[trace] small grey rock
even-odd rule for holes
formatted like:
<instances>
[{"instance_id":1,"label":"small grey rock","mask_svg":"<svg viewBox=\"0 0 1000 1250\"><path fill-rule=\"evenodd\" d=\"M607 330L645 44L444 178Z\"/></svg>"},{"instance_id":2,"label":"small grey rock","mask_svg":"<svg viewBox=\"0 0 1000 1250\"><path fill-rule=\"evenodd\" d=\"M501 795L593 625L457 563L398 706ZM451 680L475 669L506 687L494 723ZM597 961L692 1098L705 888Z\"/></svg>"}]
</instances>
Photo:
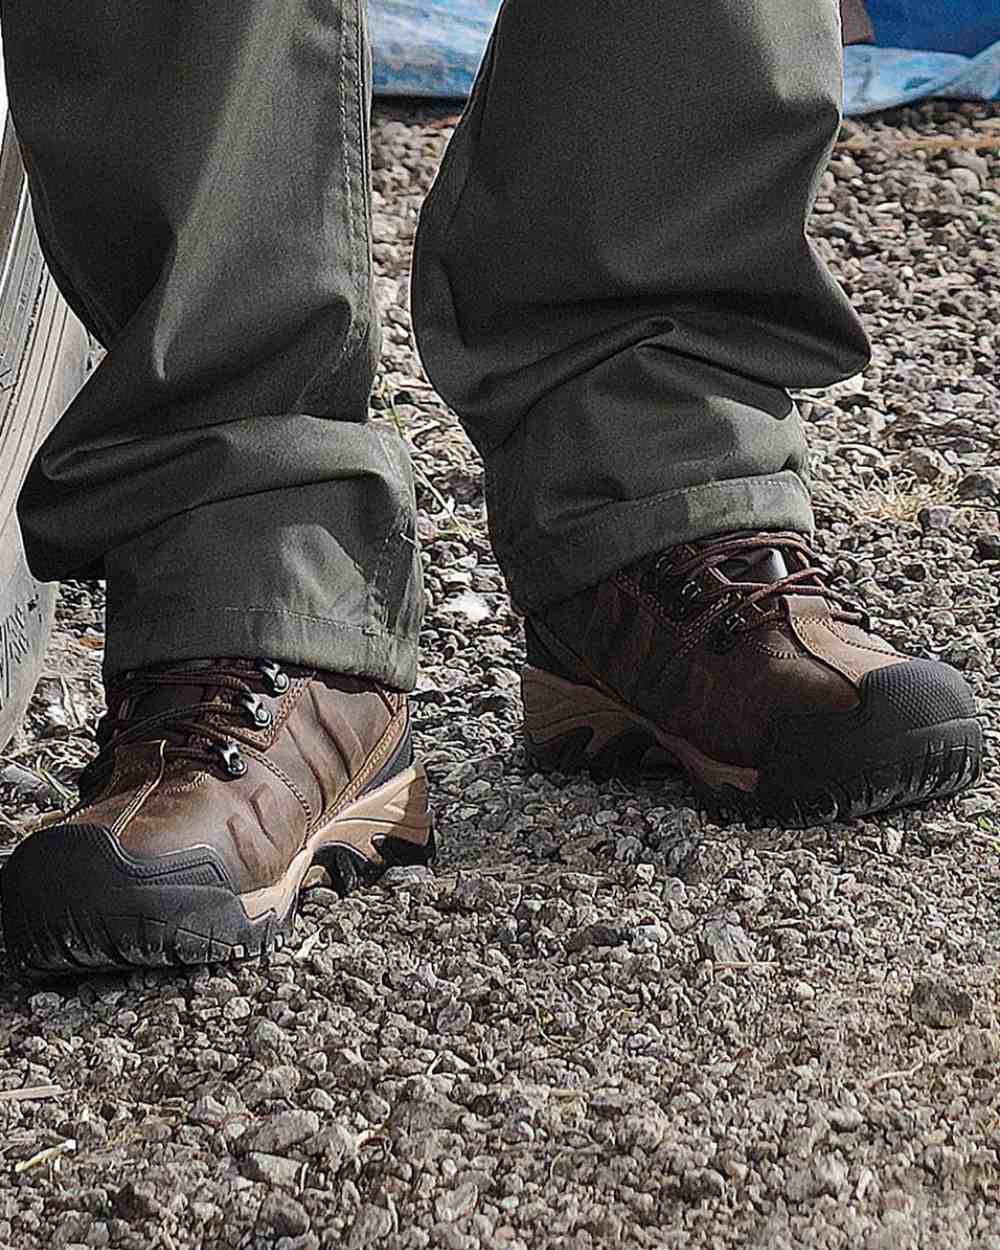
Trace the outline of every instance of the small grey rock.
<instances>
[{"instance_id":1,"label":"small grey rock","mask_svg":"<svg viewBox=\"0 0 1000 1250\"><path fill-rule=\"evenodd\" d=\"M626 1114L632 1108L633 1102L628 1096L614 1090L602 1090L594 1093L590 1101L590 1109L593 1114L603 1119L615 1119Z\"/></svg>"},{"instance_id":2,"label":"small grey rock","mask_svg":"<svg viewBox=\"0 0 1000 1250\"><path fill-rule=\"evenodd\" d=\"M981 531L975 537L976 554L982 560L1000 560L1000 534L987 531Z\"/></svg>"},{"instance_id":3,"label":"small grey rock","mask_svg":"<svg viewBox=\"0 0 1000 1250\"><path fill-rule=\"evenodd\" d=\"M326 1125L302 1146L303 1153L310 1157L322 1156L324 1165L328 1171L337 1171L345 1160L353 1158L357 1152L357 1136L350 1129L339 1123Z\"/></svg>"},{"instance_id":4,"label":"small grey rock","mask_svg":"<svg viewBox=\"0 0 1000 1250\"><path fill-rule=\"evenodd\" d=\"M228 1113L226 1107L215 1098L209 1094L198 1099L191 1109L190 1118L193 1123L211 1127L218 1127L226 1117Z\"/></svg>"},{"instance_id":5,"label":"small grey rock","mask_svg":"<svg viewBox=\"0 0 1000 1250\"><path fill-rule=\"evenodd\" d=\"M632 935L632 949L640 953L654 950L667 943L670 939L669 933L661 925L653 923L638 926Z\"/></svg>"},{"instance_id":6,"label":"small grey rock","mask_svg":"<svg viewBox=\"0 0 1000 1250\"><path fill-rule=\"evenodd\" d=\"M62 995L56 992L48 991L43 991L30 996L29 1005L34 1013L44 1015L57 1011L64 1005L64 1000Z\"/></svg>"},{"instance_id":7,"label":"small grey rock","mask_svg":"<svg viewBox=\"0 0 1000 1250\"><path fill-rule=\"evenodd\" d=\"M864 1122L862 1115L855 1107L838 1107L829 1110L826 1117L832 1129L837 1132L853 1132L860 1128Z\"/></svg>"},{"instance_id":8,"label":"small grey rock","mask_svg":"<svg viewBox=\"0 0 1000 1250\"><path fill-rule=\"evenodd\" d=\"M439 1034L464 1034L472 1022L473 1016L472 1008L468 1003L455 1000L446 1004L437 1015L436 1028Z\"/></svg>"},{"instance_id":9,"label":"small grey rock","mask_svg":"<svg viewBox=\"0 0 1000 1250\"><path fill-rule=\"evenodd\" d=\"M973 171L980 179L985 180L990 177L990 166L986 157L966 148L954 147L948 154L948 163L953 168L960 168Z\"/></svg>"},{"instance_id":10,"label":"small grey rock","mask_svg":"<svg viewBox=\"0 0 1000 1250\"><path fill-rule=\"evenodd\" d=\"M282 1154L292 1147L314 1136L319 1130L320 1122L317 1113L306 1110L293 1110L280 1113L250 1126L239 1140L238 1147L241 1152L261 1152L267 1154Z\"/></svg>"},{"instance_id":11,"label":"small grey rock","mask_svg":"<svg viewBox=\"0 0 1000 1250\"><path fill-rule=\"evenodd\" d=\"M485 598L471 590L465 590L445 601L440 607L441 614L458 617L477 624L487 620L492 614L492 610Z\"/></svg>"},{"instance_id":12,"label":"small grey rock","mask_svg":"<svg viewBox=\"0 0 1000 1250\"><path fill-rule=\"evenodd\" d=\"M975 1028L969 1028L960 1042L959 1054L963 1062L974 1068L994 1068L1000 1060L1000 1035L994 1030Z\"/></svg>"},{"instance_id":13,"label":"small grey rock","mask_svg":"<svg viewBox=\"0 0 1000 1250\"><path fill-rule=\"evenodd\" d=\"M944 174L945 178L956 186L963 195L977 195L981 189L981 181L979 175L972 169L955 168L948 171Z\"/></svg>"},{"instance_id":14,"label":"small grey rock","mask_svg":"<svg viewBox=\"0 0 1000 1250\"><path fill-rule=\"evenodd\" d=\"M9 763L0 768L0 783L14 788L17 794L31 801L58 804L62 801L62 795L40 775L15 763Z\"/></svg>"},{"instance_id":15,"label":"small grey rock","mask_svg":"<svg viewBox=\"0 0 1000 1250\"><path fill-rule=\"evenodd\" d=\"M908 450L901 458L902 466L921 482L930 483L938 481L948 473L948 463L940 452L921 447L915 447Z\"/></svg>"},{"instance_id":16,"label":"small grey rock","mask_svg":"<svg viewBox=\"0 0 1000 1250\"><path fill-rule=\"evenodd\" d=\"M685 1172L681 1181L681 1194L689 1201L699 1201L705 1199L724 1197L726 1190L726 1182L724 1177L716 1170L709 1168L694 1168Z\"/></svg>"},{"instance_id":17,"label":"small grey rock","mask_svg":"<svg viewBox=\"0 0 1000 1250\"><path fill-rule=\"evenodd\" d=\"M956 509L945 505L930 505L920 509L917 516L918 523L925 532L947 532L953 528L958 515Z\"/></svg>"},{"instance_id":18,"label":"small grey rock","mask_svg":"<svg viewBox=\"0 0 1000 1250\"><path fill-rule=\"evenodd\" d=\"M129 1181L116 1194L112 1204L114 1213L120 1218L129 1221L143 1220L157 1217L163 1209L163 1203L158 1199L154 1186L148 1182L138 1181Z\"/></svg>"},{"instance_id":19,"label":"small grey rock","mask_svg":"<svg viewBox=\"0 0 1000 1250\"><path fill-rule=\"evenodd\" d=\"M630 864L635 864L641 856L644 848L641 840L632 834L615 839L615 859L620 862Z\"/></svg>"},{"instance_id":20,"label":"small grey rock","mask_svg":"<svg viewBox=\"0 0 1000 1250\"><path fill-rule=\"evenodd\" d=\"M264 1199L259 1210L258 1217L259 1222L280 1236L297 1237L308 1231L310 1223L310 1218L304 1207L287 1193L273 1193Z\"/></svg>"},{"instance_id":21,"label":"small grey rock","mask_svg":"<svg viewBox=\"0 0 1000 1250\"><path fill-rule=\"evenodd\" d=\"M291 1188L295 1186L303 1165L298 1161L281 1156L258 1152L251 1152L240 1160L240 1172L250 1180L284 1188Z\"/></svg>"},{"instance_id":22,"label":"small grey rock","mask_svg":"<svg viewBox=\"0 0 1000 1250\"><path fill-rule=\"evenodd\" d=\"M389 1211L382 1207L366 1203L359 1211L347 1239L347 1250L361 1250L391 1235L393 1222Z\"/></svg>"},{"instance_id":23,"label":"small grey rock","mask_svg":"<svg viewBox=\"0 0 1000 1250\"><path fill-rule=\"evenodd\" d=\"M380 883L384 888L393 889L403 889L417 885L421 885L434 879L432 871L428 867L421 865L391 866L383 875Z\"/></svg>"},{"instance_id":24,"label":"small grey rock","mask_svg":"<svg viewBox=\"0 0 1000 1250\"><path fill-rule=\"evenodd\" d=\"M848 1170L844 1162L838 1157L834 1155L826 1155L820 1157L813 1166L818 1194L837 1197L846 1186L848 1182Z\"/></svg>"},{"instance_id":25,"label":"small grey rock","mask_svg":"<svg viewBox=\"0 0 1000 1250\"><path fill-rule=\"evenodd\" d=\"M596 922L580 929L571 934L566 941L566 950L572 953L591 947L607 948L621 946L629 941L629 933L625 929L602 922Z\"/></svg>"},{"instance_id":26,"label":"small grey rock","mask_svg":"<svg viewBox=\"0 0 1000 1250\"><path fill-rule=\"evenodd\" d=\"M504 903L505 899L502 884L493 878L473 873L463 873L459 877L451 896L451 903L458 910L475 913L489 913L494 911Z\"/></svg>"},{"instance_id":27,"label":"small grey rock","mask_svg":"<svg viewBox=\"0 0 1000 1250\"><path fill-rule=\"evenodd\" d=\"M290 1043L285 1031L272 1021L267 1019L258 1019L251 1028L248 1035L249 1052L256 1058L267 1060L287 1054L290 1048Z\"/></svg>"},{"instance_id":28,"label":"small grey rock","mask_svg":"<svg viewBox=\"0 0 1000 1250\"><path fill-rule=\"evenodd\" d=\"M435 1211L439 1221L452 1223L469 1215L476 1209L479 1193L478 1186L472 1182L465 1182L454 1189L446 1190L436 1198Z\"/></svg>"},{"instance_id":29,"label":"small grey rock","mask_svg":"<svg viewBox=\"0 0 1000 1250\"><path fill-rule=\"evenodd\" d=\"M973 1007L973 999L967 992L940 977L921 976L915 978L910 997L910 1015L915 1022L936 1028L951 1028L971 1018Z\"/></svg>"},{"instance_id":30,"label":"small grey rock","mask_svg":"<svg viewBox=\"0 0 1000 1250\"><path fill-rule=\"evenodd\" d=\"M819 1196L820 1191L817 1182L817 1178L812 1167L808 1165L796 1165L790 1167L786 1176L784 1195L788 1202L799 1204Z\"/></svg>"},{"instance_id":31,"label":"small grey rock","mask_svg":"<svg viewBox=\"0 0 1000 1250\"><path fill-rule=\"evenodd\" d=\"M958 482L957 493L961 500L980 500L989 501L1000 497L1000 470L992 469L971 470Z\"/></svg>"},{"instance_id":32,"label":"small grey rock","mask_svg":"<svg viewBox=\"0 0 1000 1250\"><path fill-rule=\"evenodd\" d=\"M697 937L698 944L702 957L715 963L739 963L752 962L754 955L754 943L749 934L739 925L722 919L714 919L706 922Z\"/></svg>"}]
</instances>

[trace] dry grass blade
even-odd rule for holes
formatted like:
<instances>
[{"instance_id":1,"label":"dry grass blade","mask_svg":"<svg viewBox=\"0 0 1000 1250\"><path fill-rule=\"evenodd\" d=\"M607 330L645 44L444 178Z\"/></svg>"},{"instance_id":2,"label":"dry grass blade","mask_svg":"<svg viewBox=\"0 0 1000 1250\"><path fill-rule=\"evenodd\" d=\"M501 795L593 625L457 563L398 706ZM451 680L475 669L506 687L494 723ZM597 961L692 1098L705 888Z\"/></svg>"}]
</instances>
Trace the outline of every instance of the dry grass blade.
<instances>
[{"instance_id":1,"label":"dry grass blade","mask_svg":"<svg viewBox=\"0 0 1000 1250\"><path fill-rule=\"evenodd\" d=\"M57 1085L46 1085L35 1087L21 1087L16 1089L0 1091L0 1104L53 1098L61 1095L65 1092L62 1087Z\"/></svg>"},{"instance_id":2,"label":"dry grass blade","mask_svg":"<svg viewBox=\"0 0 1000 1250\"><path fill-rule=\"evenodd\" d=\"M814 502L818 508L829 508L853 515L858 520L889 520L899 522L914 522L923 508L934 505L947 504L957 507L963 506L956 499L954 482L947 482L930 484L920 482L910 476L890 473L878 481L865 474L856 486L846 478L843 484L847 489L828 481L815 481L814 486Z\"/></svg>"},{"instance_id":3,"label":"dry grass blade","mask_svg":"<svg viewBox=\"0 0 1000 1250\"><path fill-rule=\"evenodd\" d=\"M69 1139L38 1152L29 1158L18 1162L14 1168L15 1175L20 1175L32 1169L58 1160L65 1154L70 1153L76 1150L77 1144L75 1139Z\"/></svg>"}]
</instances>

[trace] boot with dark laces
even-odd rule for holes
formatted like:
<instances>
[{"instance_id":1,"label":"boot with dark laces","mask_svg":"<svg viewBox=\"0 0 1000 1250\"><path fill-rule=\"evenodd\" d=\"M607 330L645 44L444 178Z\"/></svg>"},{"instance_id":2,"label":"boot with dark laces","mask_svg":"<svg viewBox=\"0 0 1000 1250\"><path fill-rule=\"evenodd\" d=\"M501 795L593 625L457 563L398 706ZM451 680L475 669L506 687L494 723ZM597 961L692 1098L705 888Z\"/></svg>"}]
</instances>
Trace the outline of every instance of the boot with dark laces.
<instances>
[{"instance_id":1,"label":"boot with dark laces","mask_svg":"<svg viewBox=\"0 0 1000 1250\"><path fill-rule=\"evenodd\" d=\"M960 674L942 663L905 657L872 633L867 614L829 586L822 564L801 534L760 532L729 534L667 550L623 570L606 581L530 617L526 625L528 659L523 678L526 738L529 752L541 766L565 771L582 766L601 776L637 768L664 754L685 769L700 798L714 810L757 823L775 822L797 826L849 818L957 792L979 776L983 736L971 692Z\"/></svg>"},{"instance_id":2,"label":"boot with dark laces","mask_svg":"<svg viewBox=\"0 0 1000 1250\"><path fill-rule=\"evenodd\" d=\"M108 685L108 712L99 729L100 753L80 777L80 803L19 842L0 878L7 954L16 969L30 974L207 962L260 954L280 945L292 924L300 888L313 867L321 867L339 890L377 879L390 864L424 864L434 854L425 773L413 759L406 697L372 681L273 663L236 660L189 661L125 674Z\"/></svg>"}]
</instances>

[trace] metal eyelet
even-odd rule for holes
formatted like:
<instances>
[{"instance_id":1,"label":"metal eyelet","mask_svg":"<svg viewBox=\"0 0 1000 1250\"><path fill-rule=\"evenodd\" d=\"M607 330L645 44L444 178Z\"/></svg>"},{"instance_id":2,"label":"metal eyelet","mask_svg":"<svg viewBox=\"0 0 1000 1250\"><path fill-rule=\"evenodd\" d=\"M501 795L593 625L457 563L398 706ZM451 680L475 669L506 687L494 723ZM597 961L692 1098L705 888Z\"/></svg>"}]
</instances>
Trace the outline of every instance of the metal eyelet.
<instances>
[{"instance_id":1,"label":"metal eyelet","mask_svg":"<svg viewBox=\"0 0 1000 1250\"><path fill-rule=\"evenodd\" d=\"M725 626L721 626L715 628L711 633L708 640L711 650L718 654L724 654L730 650L735 640L731 632Z\"/></svg>"},{"instance_id":2,"label":"metal eyelet","mask_svg":"<svg viewBox=\"0 0 1000 1250\"><path fill-rule=\"evenodd\" d=\"M248 769L247 762L240 752L238 744L231 740L219 745L216 749L229 776L235 778L245 775Z\"/></svg>"},{"instance_id":3,"label":"metal eyelet","mask_svg":"<svg viewBox=\"0 0 1000 1250\"><path fill-rule=\"evenodd\" d=\"M693 604L701 595L700 587L694 582L687 582L681 588L679 595L681 602L689 606Z\"/></svg>"},{"instance_id":4,"label":"metal eyelet","mask_svg":"<svg viewBox=\"0 0 1000 1250\"><path fill-rule=\"evenodd\" d=\"M241 696L238 702L248 712L255 727L264 729L271 725L273 718L272 712L258 695L250 694Z\"/></svg>"},{"instance_id":5,"label":"metal eyelet","mask_svg":"<svg viewBox=\"0 0 1000 1250\"><path fill-rule=\"evenodd\" d=\"M665 605L668 613L673 619L681 622L685 621L695 614L702 604L702 592L697 583L688 581L684 583L673 597L668 597Z\"/></svg>"},{"instance_id":6,"label":"metal eyelet","mask_svg":"<svg viewBox=\"0 0 1000 1250\"><path fill-rule=\"evenodd\" d=\"M718 620L709 632L707 640L709 647L718 654L726 653L736 644L738 619L726 614Z\"/></svg>"},{"instance_id":7,"label":"metal eyelet","mask_svg":"<svg viewBox=\"0 0 1000 1250\"><path fill-rule=\"evenodd\" d=\"M268 661L262 661L257 666L264 678L272 695L284 694L290 689L291 681L289 677L276 662Z\"/></svg>"},{"instance_id":8,"label":"metal eyelet","mask_svg":"<svg viewBox=\"0 0 1000 1250\"><path fill-rule=\"evenodd\" d=\"M669 569L670 563L667 553L661 553L647 565L639 576L639 588L646 593L652 593L663 583L670 581Z\"/></svg>"}]
</instances>

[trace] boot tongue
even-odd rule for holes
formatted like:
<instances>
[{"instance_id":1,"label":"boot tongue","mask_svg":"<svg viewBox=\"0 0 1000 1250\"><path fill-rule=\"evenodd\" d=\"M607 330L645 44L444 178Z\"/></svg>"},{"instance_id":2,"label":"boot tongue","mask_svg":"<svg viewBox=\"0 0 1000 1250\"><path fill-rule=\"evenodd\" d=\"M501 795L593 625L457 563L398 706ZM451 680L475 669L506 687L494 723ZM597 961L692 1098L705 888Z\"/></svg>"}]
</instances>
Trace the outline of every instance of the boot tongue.
<instances>
[{"instance_id":1,"label":"boot tongue","mask_svg":"<svg viewBox=\"0 0 1000 1250\"><path fill-rule=\"evenodd\" d=\"M155 686L140 694L133 706L131 714L142 718L175 709L189 707L202 703L221 701L225 689L207 681L204 685L194 684ZM171 672L196 673L200 670L211 671L219 666L219 660L203 660L185 661L177 664L158 666L157 671L167 673ZM137 674L137 682L141 684L141 674Z\"/></svg>"},{"instance_id":2,"label":"boot tongue","mask_svg":"<svg viewBox=\"0 0 1000 1250\"><path fill-rule=\"evenodd\" d=\"M729 581L759 584L771 584L788 576L790 571L780 550L772 547L760 547L733 557L716 567Z\"/></svg>"}]
</instances>

